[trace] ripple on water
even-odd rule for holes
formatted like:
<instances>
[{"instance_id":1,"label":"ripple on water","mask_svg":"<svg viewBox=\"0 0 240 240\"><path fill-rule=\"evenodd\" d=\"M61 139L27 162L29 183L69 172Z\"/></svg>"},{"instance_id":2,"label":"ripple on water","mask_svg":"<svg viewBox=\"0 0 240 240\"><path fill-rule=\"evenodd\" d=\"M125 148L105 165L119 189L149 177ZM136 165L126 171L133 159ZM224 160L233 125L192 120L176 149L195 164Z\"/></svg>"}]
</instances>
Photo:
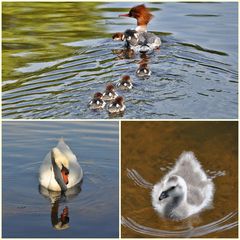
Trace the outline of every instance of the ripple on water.
<instances>
[{"instance_id":1,"label":"ripple on water","mask_svg":"<svg viewBox=\"0 0 240 240\"><path fill-rule=\"evenodd\" d=\"M31 76L20 80L16 82L5 84L3 88L3 118L108 118L106 111L92 112L87 108L87 104L94 92L103 90L107 82L116 82L124 74L129 74L133 79L134 87L131 92L120 92L125 96L127 109L123 118L217 118L231 118L235 116L234 110L237 106L237 89L236 85L237 73L227 64L215 60L213 55L219 53L193 45L179 42L170 36L164 36L164 43L161 50L147 57L152 74L150 78L144 80L136 77L135 72L141 59L139 55L129 59L118 59L112 49L121 49L123 43L117 43L107 39L95 39L91 41L82 41L65 44L69 46L79 47L73 56L48 63L29 64L29 66L18 70L28 72Z\"/></svg>"}]
</instances>

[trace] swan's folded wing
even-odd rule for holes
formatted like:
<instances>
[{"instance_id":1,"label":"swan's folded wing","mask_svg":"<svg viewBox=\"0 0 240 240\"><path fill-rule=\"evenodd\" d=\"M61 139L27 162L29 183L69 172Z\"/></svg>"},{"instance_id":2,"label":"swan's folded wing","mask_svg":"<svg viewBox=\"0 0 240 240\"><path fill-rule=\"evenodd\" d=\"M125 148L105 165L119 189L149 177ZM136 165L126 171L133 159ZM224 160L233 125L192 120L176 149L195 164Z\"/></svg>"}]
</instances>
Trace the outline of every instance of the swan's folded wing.
<instances>
[{"instance_id":1,"label":"swan's folded wing","mask_svg":"<svg viewBox=\"0 0 240 240\"><path fill-rule=\"evenodd\" d=\"M200 164L192 152L183 152L179 158L176 165L172 171L171 170L171 174L175 174L180 176L184 178L187 184L197 187L199 186L208 180L207 176L203 170Z\"/></svg>"},{"instance_id":2,"label":"swan's folded wing","mask_svg":"<svg viewBox=\"0 0 240 240\"><path fill-rule=\"evenodd\" d=\"M205 199L205 195L202 188L199 187L189 186L188 187L187 202L192 205L201 206L201 205L204 201Z\"/></svg>"}]
</instances>

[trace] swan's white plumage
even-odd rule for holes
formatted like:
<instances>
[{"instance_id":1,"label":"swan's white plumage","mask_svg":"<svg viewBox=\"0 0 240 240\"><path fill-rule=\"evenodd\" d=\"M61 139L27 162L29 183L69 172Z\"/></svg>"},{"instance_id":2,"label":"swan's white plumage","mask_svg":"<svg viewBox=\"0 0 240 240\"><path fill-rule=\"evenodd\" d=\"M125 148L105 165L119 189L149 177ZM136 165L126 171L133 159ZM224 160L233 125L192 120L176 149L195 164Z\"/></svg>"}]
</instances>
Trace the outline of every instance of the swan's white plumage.
<instances>
[{"instance_id":1,"label":"swan's white plumage","mask_svg":"<svg viewBox=\"0 0 240 240\"><path fill-rule=\"evenodd\" d=\"M83 177L83 173L82 169L79 164L76 157L71 150L65 143L63 139L63 138L59 140L58 145L54 148L51 150L54 152L56 165L57 164L59 168L63 162L65 167L67 167L69 171L67 188L71 188L77 184L81 181ZM42 186L50 190L55 191L61 191L61 189L55 178L52 165L51 156L51 152L49 152L44 159L39 172L39 181Z\"/></svg>"},{"instance_id":2,"label":"swan's white plumage","mask_svg":"<svg viewBox=\"0 0 240 240\"><path fill-rule=\"evenodd\" d=\"M171 171L164 176L162 180L153 187L152 194L152 204L155 210L162 215L169 218L176 219L183 219L188 217L199 212L204 209L210 206L213 198L214 190L214 185L211 179L209 179L196 158L192 152L183 152L177 161L176 164ZM165 191L171 187L172 186L181 186L169 192L169 197L159 200L161 193ZM177 195L179 198L175 198Z\"/></svg>"}]
</instances>

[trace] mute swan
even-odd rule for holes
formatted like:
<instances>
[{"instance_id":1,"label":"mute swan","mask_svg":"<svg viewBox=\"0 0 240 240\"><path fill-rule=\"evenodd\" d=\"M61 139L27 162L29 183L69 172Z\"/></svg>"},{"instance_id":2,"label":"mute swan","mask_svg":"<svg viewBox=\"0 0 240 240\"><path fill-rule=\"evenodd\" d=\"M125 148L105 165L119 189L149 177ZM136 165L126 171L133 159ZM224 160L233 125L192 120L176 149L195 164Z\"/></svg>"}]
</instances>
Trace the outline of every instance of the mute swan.
<instances>
[{"instance_id":1,"label":"mute swan","mask_svg":"<svg viewBox=\"0 0 240 240\"><path fill-rule=\"evenodd\" d=\"M197 213L211 205L213 197L214 191L214 185L211 179L209 179L196 158L192 152L183 152L177 161L176 164L170 172L158 183L153 187L152 194L152 204L155 210L163 216L169 218L173 220L179 220L184 219L192 215Z\"/></svg>"},{"instance_id":2,"label":"mute swan","mask_svg":"<svg viewBox=\"0 0 240 240\"><path fill-rule=\"evenodd\" d=\"M70 148L66 145L63 139L60 139L57 146L52 149L46 156L40 168L39 175L39 181L42 186L52 191L65 191L79 183L83 177L83 172L78 162L76 156L72 152Z\"/></svg>"}]
</instances>

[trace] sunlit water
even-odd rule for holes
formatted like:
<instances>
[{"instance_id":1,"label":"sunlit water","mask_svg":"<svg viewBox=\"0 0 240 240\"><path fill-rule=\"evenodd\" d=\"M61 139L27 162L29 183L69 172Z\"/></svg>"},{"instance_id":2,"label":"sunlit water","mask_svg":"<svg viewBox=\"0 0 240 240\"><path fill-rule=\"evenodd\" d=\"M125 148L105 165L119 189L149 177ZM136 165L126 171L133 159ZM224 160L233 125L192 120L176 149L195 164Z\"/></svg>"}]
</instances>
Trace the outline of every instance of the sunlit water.
<instances>
[{"instance_id":1,"label":"sunlit water","mask_svg":"<svg viewBox=\"0 0 240 240\"><path fill-rule=\"evenodd\" d=\"M3 237L86 237L118 237L119 222L118 167L118 122L83 122L79 123L73 122L4 122L3 127L3 206L2 210L3 214L3 220L2 233ZM67 191L64 195L56 192L50 192L43 188L39 188L38 175L39 168L45 156L61 137L63 137L77 157L84 173L83 181L81 185ZM67 211L69 220L63 227L63 231L56 230L61 214Z\"/></svg>"},{"instance_id":2,"label":"sunlit water","mask_svg":"<svg viewBox=\"0 0 240 240\"><path fill-rule=\"evenodd\" d=\"M208 122L204 123L192 122L176 122L178 123L161 122L141 123L133 122L123 123L122 124L122 185L121 183L122 228L121 233L123 237L170 237L174 238L183 237L238 237L238 180L237 161L238 157L237 134L237 123L224 123ZM151 202L151 192L153 185L157 183L174 166L175 161L184 150L192 150L215 185L215 192L212 206L199 214L180 221L174 221L163 218L153 209Z\"/></svg>"},{"instance_id":3,"label":"sunlit water","mask_svg":"<svg viewBox=\"0 0 240 240\"><path fill-rule=\"evenodd\" d=\"M161 49L148 57L148 65L152 72L151 78L145 79L138 78L135 73L142 58L138 54L129 58L119 53L123 46L122 42L113 42L111 37L114 32L123 31L128 28L134 28L137 22L133 19L119 18L119 13L127 12L129 8L139 3L9 3L4 2L3 8L3 118L110 118L105 110L98 112L88 110L87 104L95 91L103 91L108 82L117 82L123 74L128 74L133 78L134 86L133 90L119 93L125 97L127 107L123 118L237 118L237 81L238 77L237 66L237 3L147 3L155 17L150 24L149 29L161 37L163 43Z\"/></svg>"}]
</instances>

